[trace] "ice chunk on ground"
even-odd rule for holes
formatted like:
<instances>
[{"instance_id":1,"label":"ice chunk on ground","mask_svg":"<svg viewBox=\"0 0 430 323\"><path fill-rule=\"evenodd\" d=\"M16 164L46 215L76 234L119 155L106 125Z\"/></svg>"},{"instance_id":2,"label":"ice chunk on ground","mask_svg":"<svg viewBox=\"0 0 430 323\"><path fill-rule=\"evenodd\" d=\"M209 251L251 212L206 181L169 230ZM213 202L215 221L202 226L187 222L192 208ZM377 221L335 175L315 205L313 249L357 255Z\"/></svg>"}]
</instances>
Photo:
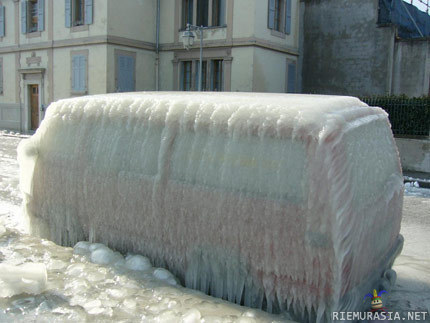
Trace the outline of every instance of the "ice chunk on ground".
<instances>
[{"instance_id":1,"label":"ice chunk on ground","mask_svg":"<svg viewBox=\"0 0 430 323\"><path fill-rule=\"evenodd\" d=\"M47 274L46 265L39 263L26 263L19 266L15 266L4 264L0 264L0 297L9 297L23 293L34 294L39 294L45 290L47 281Z\"/></svg>"},{"instance_id":2,"label":"ice chunk on ground","mask_svg":"<svg viewBox=\"0 0 430 323\"><path fill-rule=\"evenodd\" d=\"M104 247L99 247L93 250L90 257L91 261L95 263L105 265L109 264L113 264L121 260L122 260L122 256L119 253L115 252L108 248L103 246ZM91 246L90 249L91 251Z\"/></svg>"},{"instance_id":3,"label":"ice chunk on ground","mask_svg":"<svg viewBox=\"0 0 430 323\"><path fill-rule=\"evenodd\" d=\"M139 255L128 255L125 261L125 267L131 270L142 271L148 270L152 268L152 267L151 263L149 259L143 256Z\"/></svg>"}]
</instances>

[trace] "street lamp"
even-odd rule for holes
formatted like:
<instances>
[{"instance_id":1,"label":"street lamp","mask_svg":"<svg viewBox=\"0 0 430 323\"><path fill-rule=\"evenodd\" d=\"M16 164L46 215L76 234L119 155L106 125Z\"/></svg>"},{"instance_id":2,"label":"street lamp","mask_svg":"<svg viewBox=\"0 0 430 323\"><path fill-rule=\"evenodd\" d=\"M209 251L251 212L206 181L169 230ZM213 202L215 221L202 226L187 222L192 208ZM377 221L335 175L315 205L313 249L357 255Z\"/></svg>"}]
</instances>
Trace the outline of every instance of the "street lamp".
<instances>
[{"instance_id":1,"label":"street lamp","mask_svg":"<svg viewBox=\"0 0 430 323\"><path fill-rule=\"evenodd\" d=\"M203 30L208 28L207 27L191 25L192 24L187 24L186 30L183 32L182 37L183 45L186 50L188 50L193 46L194 42L195 35L194 35L193 31L198 31L200 34L200 55L199 70L198 91L202 91L202 69L203 37Z\"/></svg>"}]
</instances>

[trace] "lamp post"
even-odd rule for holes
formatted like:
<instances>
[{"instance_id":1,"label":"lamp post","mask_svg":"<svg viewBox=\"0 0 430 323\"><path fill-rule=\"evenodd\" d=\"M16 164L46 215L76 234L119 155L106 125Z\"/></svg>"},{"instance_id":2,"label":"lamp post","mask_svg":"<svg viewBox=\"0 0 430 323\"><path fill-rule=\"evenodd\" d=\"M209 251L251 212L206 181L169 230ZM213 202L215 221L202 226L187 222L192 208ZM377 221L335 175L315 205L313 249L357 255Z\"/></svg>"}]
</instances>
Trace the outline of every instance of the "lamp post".
<instances>
[{"instance_id":1,"label":"lamp post","mask_svg":"<svg viewBox=\"0 0 430 323\"><path fill-rule=\"evenodd\" d=\"M200 53L199 72L198 87L198 91L202 91L202 70L203 38L203 30L208 28L207 27L199 26L188 24L187 23L187 27L185 31L183 32L182 37L183 45L186 50L188 50L193 46L195 37L193 31L198 31L200 34Z\"/></svg>"}]
</instances>

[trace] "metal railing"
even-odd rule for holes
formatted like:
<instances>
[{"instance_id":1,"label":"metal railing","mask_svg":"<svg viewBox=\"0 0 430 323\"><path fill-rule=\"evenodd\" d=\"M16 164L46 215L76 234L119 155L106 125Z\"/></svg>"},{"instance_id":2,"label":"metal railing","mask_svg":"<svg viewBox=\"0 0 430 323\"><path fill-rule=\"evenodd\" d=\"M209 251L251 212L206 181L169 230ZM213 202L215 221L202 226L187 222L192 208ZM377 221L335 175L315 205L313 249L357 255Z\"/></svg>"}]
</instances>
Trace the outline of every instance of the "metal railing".
<instances>
[{"instance_id":1,"label":"metal railing","mask_svg":"<svg viewBox=\"0 0 430 323\"><path fill-rule=\"evenodd\" d=\"M430 135L430 97L417 98L395 97L371 97L369 98L362 98L362 101L367 103L368 105L380 107L388 113L392 128L393 134L399 136L404 136L423 137L428 138Z\"/></svg>"}]
</instances>

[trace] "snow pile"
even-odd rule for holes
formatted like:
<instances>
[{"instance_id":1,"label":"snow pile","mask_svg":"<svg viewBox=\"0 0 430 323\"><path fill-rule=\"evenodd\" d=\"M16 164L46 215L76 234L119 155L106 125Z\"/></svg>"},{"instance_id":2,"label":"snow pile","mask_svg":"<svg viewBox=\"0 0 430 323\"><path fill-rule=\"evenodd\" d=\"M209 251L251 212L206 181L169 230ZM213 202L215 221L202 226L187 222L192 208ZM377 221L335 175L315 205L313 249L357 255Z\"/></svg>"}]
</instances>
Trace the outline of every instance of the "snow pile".
<instances>
[{"instance_id":1,"label":"snow pile","mask_svg":"<svg viewBox=\"0 0 430 323\"><path fill-rule=\"evenodd\" d=\"M9 297L23 293L34 294L39 294L45 290L47 281L47 276L46 265L39 263L26 263L19 266L14 266L0 263L0 297Z\"/></svg>"},{"instance_id":2,"label":"snow pile","mask_svg":"<svg viewBox=\"0 0 430 323\"><path fill-rule=\"evenodd\" d=\"M66 245L72 245L81 240L104 243L118 250L145 254L155 267L166 267L185 285L228 300L274 312L287 310L300 319L327 319L333 310L356 310L362 307L361 297L380 284L389 285L391 281L383 276L400 250L403 241L399 234L403 193L403 185L398 155L386 115L381 109L369 107L355 98L345 97L242 93L135 93L92 96L59 101L49 107L45 120L34 136L19 145L20 181L26 212L32 232ZM101 247L91 251L91 259L99 264L123 262L116 253ZM159 278L167 274L160 270Z\"/></svg>"}]
</instances>

